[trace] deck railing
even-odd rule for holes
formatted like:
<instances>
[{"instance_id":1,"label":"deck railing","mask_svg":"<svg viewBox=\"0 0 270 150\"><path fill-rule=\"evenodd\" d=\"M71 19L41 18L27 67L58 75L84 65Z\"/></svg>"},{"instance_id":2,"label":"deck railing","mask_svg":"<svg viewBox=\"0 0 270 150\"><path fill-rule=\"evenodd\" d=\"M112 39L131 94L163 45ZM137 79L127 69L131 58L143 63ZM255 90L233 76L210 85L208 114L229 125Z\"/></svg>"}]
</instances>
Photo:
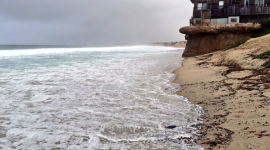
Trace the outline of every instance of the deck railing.
<instances>
[{"instance_id":1,"label":"deck railing","mask_svg":"<svg viewBox=\"0 0 270 150\"><path fill-rule=\"evenodd\" d=\"M270 15L270 7L262 6L244 7L238 8L240 7L234 6L229 6L226 8L214 8L208 9L206 10L211 11L211 15L212 19L214 17L218 18L219 17L223 17L225 18L231 16L238 16L255 15ZM193 17L196 18L200 18L201 16L201 11L203 10L194 9L193 13Z\"/></svg>"}]
</instances>

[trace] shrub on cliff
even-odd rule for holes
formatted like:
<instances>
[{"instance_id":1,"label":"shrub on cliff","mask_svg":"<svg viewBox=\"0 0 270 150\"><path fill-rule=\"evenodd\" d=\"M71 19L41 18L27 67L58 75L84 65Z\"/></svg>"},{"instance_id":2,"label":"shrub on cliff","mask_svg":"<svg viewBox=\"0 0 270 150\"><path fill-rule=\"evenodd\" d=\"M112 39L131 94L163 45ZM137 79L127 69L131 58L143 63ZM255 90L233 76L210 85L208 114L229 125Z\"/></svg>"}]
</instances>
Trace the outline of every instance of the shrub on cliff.
<instances>
[{"instance_id":1,"label":"shrub on cliff","mask_svg":"<svg viewBox=\"0 0 270 150\"><path fill-rule=\"evenodd\" d=\"M264 20L266 21L261 21L260 24L262 25L262 29L257 31L252 37L253 38L261 37L262 36L266 35L270 33L270 20Z\"/></svg>"},{"instance_id":2,"label":"shrub on cliff","mask_svg":"<svg viewBox=\"0 0 270 150\"><path fill-rule=\"evenodd\" d=\"M270 20L265 20L261 22L262 26L265 27L270 27Z\"/></svg>"},{"instance_id":3,"label":"shrub on cliff","mask_svg":"<svg viewBox=\"0 0 270 150\"><path fill-rule=\"evenodd\" d=\"M260 37L266 35L270 33L270 27L267 28L253 35L252 38L255 38Z\"/></svg>"},{"instance_id":4,"label":"shrub on cliff","mask_svg":"<svg viewBox=\"0 0 270 150\"><path fill-rule=\"evenodd\" d=\"M235 43L228 48L226 49L229 49L237 47L241 45L242 44L243 44L251 38L245 38L243 39L242 39L239 41Z\"/></svg>"},{"instance_id":5,"label":"shrub on cliff","mask_svg":"<svg viewBox=\"0 0 270 150\"><path fill-rule=\"evenodd\" d=\"M262 29L256 31L251 37L252 38L256 38L266 35L270 33L270 20L267 20L259 22L262 26ZM243 44L251 38L244 38L246 39L241 39L241 40L235 43L228 48L226 49L229 49L237 47L241 45L242 44Z\"/></svg>"}]
</instances>

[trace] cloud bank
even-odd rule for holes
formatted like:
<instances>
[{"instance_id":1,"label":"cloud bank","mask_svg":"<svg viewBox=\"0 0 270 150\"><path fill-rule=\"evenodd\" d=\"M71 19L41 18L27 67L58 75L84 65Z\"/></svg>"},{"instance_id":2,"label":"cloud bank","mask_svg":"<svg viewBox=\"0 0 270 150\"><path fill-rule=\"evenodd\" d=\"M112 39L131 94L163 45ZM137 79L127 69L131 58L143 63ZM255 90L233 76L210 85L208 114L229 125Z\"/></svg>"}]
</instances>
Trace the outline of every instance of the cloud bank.
<instances>
[{"instance_id":1,"label":"cloud bank","mask_svg":"<svg viewBox=\"0 0 270 150\"><path fill-rule=\"evenodd\" d=\"M189 0L101 0L37 0L0 0L0 44L14 44L55 45L86 45L97 46L129 44L137 44L157 42L179 41L184 39L184 35L181 35L178 31L180 27L188 25L192 12L192 6Z\"/></svg>"}]
</instances>

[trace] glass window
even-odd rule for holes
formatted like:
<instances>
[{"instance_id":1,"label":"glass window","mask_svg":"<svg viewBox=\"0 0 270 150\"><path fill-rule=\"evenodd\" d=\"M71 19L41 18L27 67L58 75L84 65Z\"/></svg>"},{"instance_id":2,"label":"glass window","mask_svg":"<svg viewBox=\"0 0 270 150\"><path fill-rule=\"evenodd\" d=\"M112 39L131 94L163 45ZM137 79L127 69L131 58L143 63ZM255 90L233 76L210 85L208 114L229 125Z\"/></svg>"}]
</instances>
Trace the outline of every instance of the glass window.
<instances>
[{"instance_id":1,"label":"glass window","mask_svg":"<svg viewBox=\"0 0 270 150\"><path fill-rule=\"evenodd\" d=\"M255 0L255 5L258 6L263 6L264 4L264 0Z\"/></svg>"},{"instance_id":2,"label":"glass window","mask_svg":"<svg viewBox=\"0 0 270 150\"><path fill-rule=\"evenodd\" d=\"M203 3L203 8L201 9L206 10L207 8L207 3Z\"/></svg>"},{"instance_id":3,"label":"glass window","mask_svg":"<svg viewBox=\"0 0 270 150\"><path fill-rule=\"evenodd\" d=\"M231 22L234 23L238 22L237 21L237 19L235 18L231 18Z\"/></svg>"},{"instance_id":4,"label":"glass window","mask_svg":"<svg viewBox=\"0 0 270 150\"><path fill-rule=\"evenodd\" d=\"M202 3L198 3L197 7L199 11L200 10L202 9Z\"/></svg>"},{"instance_id":5,"label":"glass window","mask_svg":"<svg viewBox=\"0 0 270 150\"><path fill-rule=\"evenodd\" d=\"M224 1L219 1L219 8L223 8L224 4Z\"/></svg>"},{"instance_id":6,"label":"glass window","mask_svg":"<svg viewBox=\"0 0 270 150\"><path fill-rule=\"evenodd\" d=\"M197 9L200 10L206 10L207 8L207 3L198 3L197 5Z\"/></svg>"},{"instance_id":7,"label":"glass window","mask_svg":"<svg viewBox=\"0 0 270 150\"><path fill-rule=\"evenodd\" d=\"M245 7L249 7L249 0L244 0L244 5Z\"/></svg>"}]
</instances>

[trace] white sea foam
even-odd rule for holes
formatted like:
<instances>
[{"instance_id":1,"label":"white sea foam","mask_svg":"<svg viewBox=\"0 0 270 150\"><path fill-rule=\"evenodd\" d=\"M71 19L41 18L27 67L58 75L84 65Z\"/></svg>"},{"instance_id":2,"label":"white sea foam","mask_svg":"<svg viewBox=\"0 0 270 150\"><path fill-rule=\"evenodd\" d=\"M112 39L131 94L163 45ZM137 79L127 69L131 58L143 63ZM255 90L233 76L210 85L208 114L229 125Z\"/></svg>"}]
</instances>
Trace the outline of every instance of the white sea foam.
<instances>
[{"instance_id":1,"label":"white sea foam","mask_svg":"<svg viewBox=\"0 0 270 150\"><path fill-rule=\"evenodd\" d=\"M39 50L21 50L20 56L16 56L14 50L8 55L13 57L0 57L0 127L0 149L97 149L136 149L140 150L147 149L202 149L197 145L190 146L176 139L180 137L189 137L197 130L189 126L196 123L202 108L191 104L183 97L174 94L179 89L179 85L170 83L174 77L173 71L180 66L182 52L174 48L162 47L149 47L143 46L139 47L106 48L95 51L91 48L81 49L66 49L40 50L47 53L34 52ZM165 129L170 125L177 125L175 129Z\"/></svg>"},{"instance_id":2,"label":"white sea foam","mask_svg":"<svg viewBox=\"0 0 270 150\"><path fill-rule=\"evenodd\" d=\"M0 57L8 56L29 55L48 54L58 53L63 53L82 52L99 52L126 51L143 51L145 50L150 51L154 51L163 50L161 51L167 50L178 49L180 48L165 47L149 46L145 46L141 45L143 46L133 46L115 47L95 47L77 48L48 48L30 49L12 50L0 50Z\"/></svg>"}]
</instances>

